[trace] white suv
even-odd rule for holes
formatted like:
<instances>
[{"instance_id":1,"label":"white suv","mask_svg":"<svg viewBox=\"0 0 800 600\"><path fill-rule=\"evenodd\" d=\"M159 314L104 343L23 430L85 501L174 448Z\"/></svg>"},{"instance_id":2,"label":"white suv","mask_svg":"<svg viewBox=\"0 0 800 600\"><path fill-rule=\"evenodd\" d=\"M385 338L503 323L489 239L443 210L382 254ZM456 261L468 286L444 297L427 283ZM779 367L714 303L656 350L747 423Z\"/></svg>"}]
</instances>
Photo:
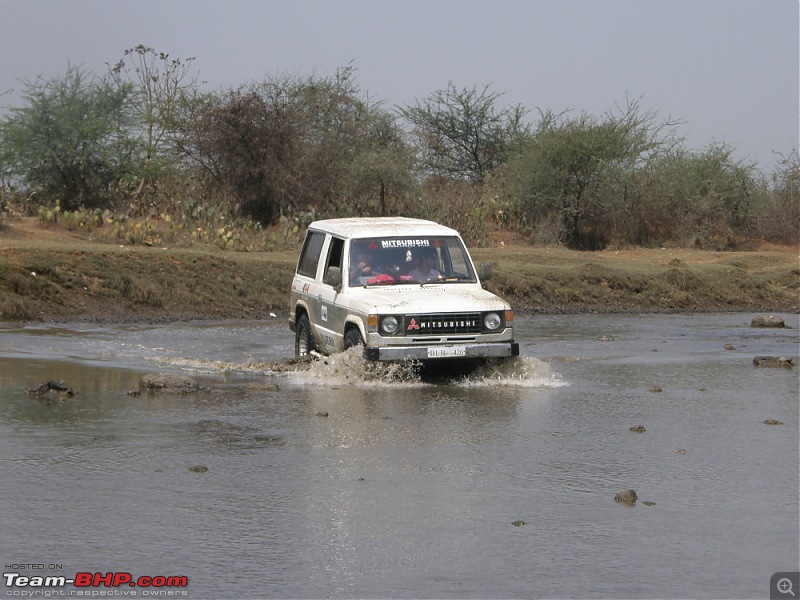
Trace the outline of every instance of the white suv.
<instances>
[{"instance_id":1,"label":"white suv","mask_svg":"<svg viewBox=\"0 0 800 600\"><path fill-rule=\"evenodd\" d=\"M508 303L482 288L471 259L458 232L431 221L399 217L386 218L347 218L316 221L309 226L291 286L289 320L295 336L295 352L298 358L315 351L330 354L363 344L366 358L379 361L411 359L423 361L502 358L520 354L513 336L513 313Z\"/></svg>"}]
</instances>

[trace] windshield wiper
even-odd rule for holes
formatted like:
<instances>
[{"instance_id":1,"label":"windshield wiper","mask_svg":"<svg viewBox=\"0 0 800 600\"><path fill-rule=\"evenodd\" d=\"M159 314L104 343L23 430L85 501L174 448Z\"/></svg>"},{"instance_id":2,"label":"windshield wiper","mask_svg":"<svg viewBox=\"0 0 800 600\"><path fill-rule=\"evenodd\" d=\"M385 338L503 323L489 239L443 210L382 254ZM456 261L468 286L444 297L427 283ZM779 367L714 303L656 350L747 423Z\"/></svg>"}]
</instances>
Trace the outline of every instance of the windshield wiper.
<instances>
[{"instance_id":1,"label":"windshield wiper","mask_svg":"<svg viewBox=\"0 0 800 600\"><path fill-rule=\"evenodd\" d=\"M409 283L405 282L393 280L387 280L382 280L369 282L365 283L363 287L379 287L386 286L395 285L399 283Z\"/></svg>"}]
</instances>

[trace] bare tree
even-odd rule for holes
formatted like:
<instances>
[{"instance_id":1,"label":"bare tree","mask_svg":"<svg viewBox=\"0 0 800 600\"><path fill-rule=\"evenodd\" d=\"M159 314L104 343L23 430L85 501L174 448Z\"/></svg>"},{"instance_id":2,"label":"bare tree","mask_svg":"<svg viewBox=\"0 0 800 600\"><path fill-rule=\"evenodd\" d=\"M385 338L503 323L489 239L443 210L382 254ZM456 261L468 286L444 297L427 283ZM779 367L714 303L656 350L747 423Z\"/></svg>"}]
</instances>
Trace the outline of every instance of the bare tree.
<instances>
[{"instance_id":1,"label":"bare tree","mask_svg":"<svg viewBox=\"0 0 800 600\"><path fill-rule=\"evenodd\" d=\"M147 185L156 175L161 165L156 159L165 160L172 145L172 137L176 129L176 118L181 104L187 96L196 91L199 84L199 75L191 70L194 57L181 60L143 44L124 50L124 56L113 66L109 65L109 76L119 86L131 87L133 91L132 104L134 117L140 128L144 148L143 174L135 195L140 195Z\"/></svg>"}]
</instances>

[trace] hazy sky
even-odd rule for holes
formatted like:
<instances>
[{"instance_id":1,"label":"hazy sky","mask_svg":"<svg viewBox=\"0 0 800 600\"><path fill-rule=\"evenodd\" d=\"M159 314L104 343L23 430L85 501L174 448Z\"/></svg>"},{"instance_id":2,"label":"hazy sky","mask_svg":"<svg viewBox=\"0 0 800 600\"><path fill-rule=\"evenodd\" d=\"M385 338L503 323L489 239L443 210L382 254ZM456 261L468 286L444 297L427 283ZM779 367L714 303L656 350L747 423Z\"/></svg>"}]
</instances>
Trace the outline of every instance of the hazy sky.
<instances>
[{"instance_id":1,"label":"hazy sky","mask_svg":"<svg viewBox=\"0 0 800 600\"><path fill-rule=\"evenodd\" d=\"M197 57L193 64L210 88L231 87L284 74L332 76L338 67L353 64L360 89L389 106L411 104L452 83L460 89L490 85L490 91L502 92L501 105L520 104L531 110L530 121L536 121L539 109L584 111L597 116L638 98L642 109L686 122L679 129L690 149L702 150L715 141L735 147L737 158L755 161L769 173L779 157L798 147L800 55L798 0L122 0L0 0L0 91L0 106L16 104L22 81L62 76L70 63L101 74L129 48L143 43L176 58Z\"/></svg>"}]
</instances>

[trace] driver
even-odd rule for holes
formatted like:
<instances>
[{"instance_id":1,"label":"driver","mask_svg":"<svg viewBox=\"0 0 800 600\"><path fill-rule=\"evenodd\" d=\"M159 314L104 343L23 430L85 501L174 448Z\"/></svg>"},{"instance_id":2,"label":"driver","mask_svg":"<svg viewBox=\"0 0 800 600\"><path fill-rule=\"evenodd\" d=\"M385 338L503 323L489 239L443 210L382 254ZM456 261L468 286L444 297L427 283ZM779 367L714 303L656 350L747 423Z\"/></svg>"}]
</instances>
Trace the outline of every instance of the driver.
<instances>
[{"instance_id":1,"label":"driver","mask_svg":"<svg viewBox=\"0 0 800 600\"><path fill-rule=\"evenodd\" d=\"M426 252L420 257L418 266L411 270L408 275L415 281L427 281L438 280L442 278L440 272L434 268L437 257L436 252Z\"/></svg>"}]
</instances>

